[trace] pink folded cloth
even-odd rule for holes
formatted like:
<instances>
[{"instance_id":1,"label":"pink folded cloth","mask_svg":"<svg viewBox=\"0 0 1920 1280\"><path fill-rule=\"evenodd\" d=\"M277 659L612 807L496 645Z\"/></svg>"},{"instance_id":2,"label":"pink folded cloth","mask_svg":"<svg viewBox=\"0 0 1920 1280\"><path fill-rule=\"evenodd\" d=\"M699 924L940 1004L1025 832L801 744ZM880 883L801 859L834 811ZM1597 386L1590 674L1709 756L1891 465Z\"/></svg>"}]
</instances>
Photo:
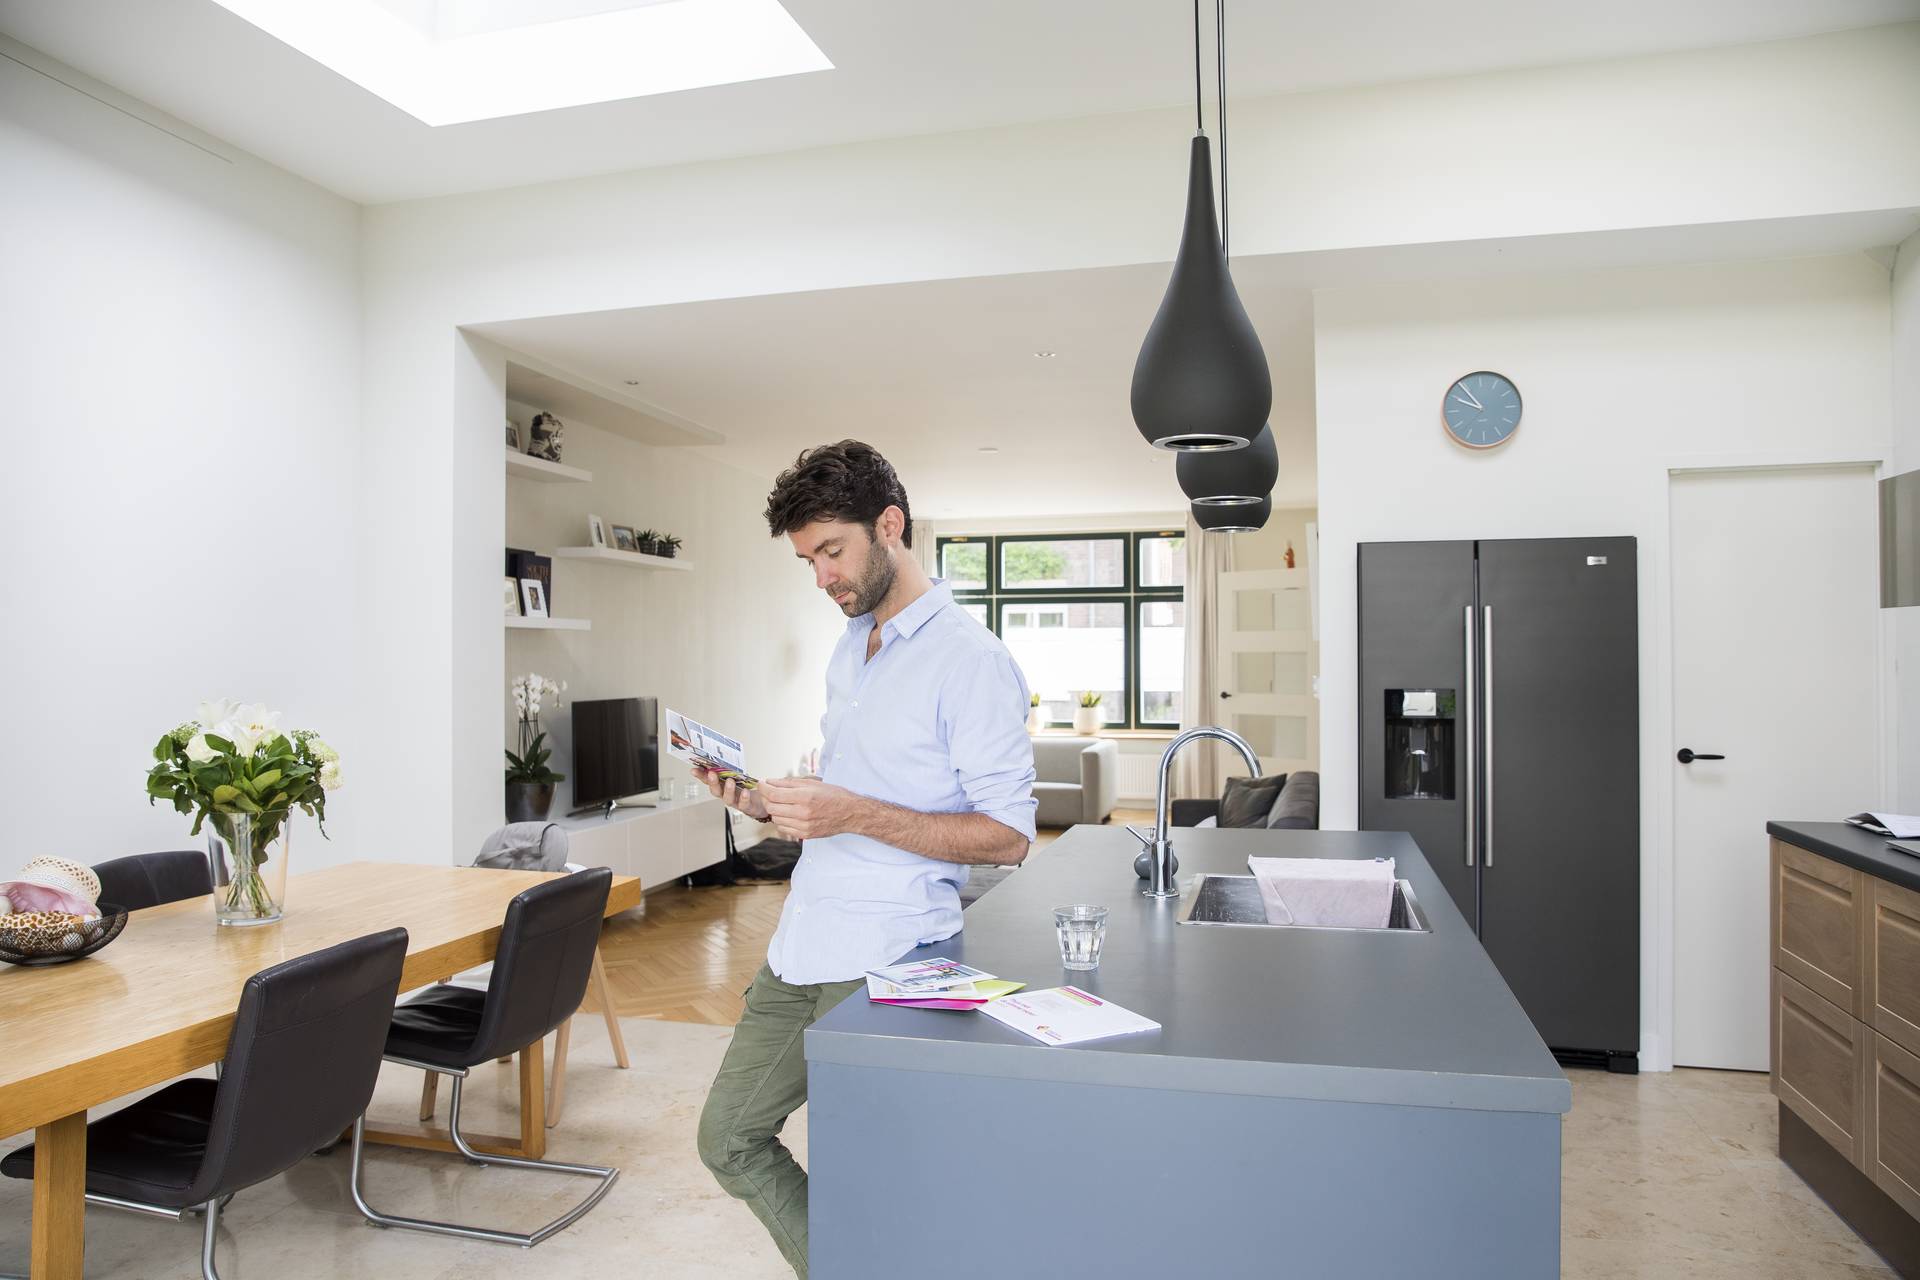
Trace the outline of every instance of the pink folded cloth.
<instances>
[{"instance_id":1,"label":"pink folded cloth","mask_svg":"<svg viewBox=\"0 0 1920 1280\"><path fill-rule=\"evenodd\" d=\"M1344 928L1386 928L1390 917L1395 883L1395 865L1392 859L1357 861L1335 859L1250 857L1247 862L1260 888L1269 923Z\"/></svg>"}]
</instances>

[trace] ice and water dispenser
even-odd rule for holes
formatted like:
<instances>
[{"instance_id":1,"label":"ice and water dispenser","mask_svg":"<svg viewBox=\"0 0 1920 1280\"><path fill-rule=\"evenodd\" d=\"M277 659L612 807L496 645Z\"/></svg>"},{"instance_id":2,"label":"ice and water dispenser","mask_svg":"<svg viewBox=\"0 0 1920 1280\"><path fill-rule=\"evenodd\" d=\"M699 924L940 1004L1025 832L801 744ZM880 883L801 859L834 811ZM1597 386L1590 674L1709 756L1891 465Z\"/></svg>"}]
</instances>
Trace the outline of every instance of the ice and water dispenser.
<instances>
[{"instance_id":1,"label":"ice and water dispenser","mask_svg":"<svg viewBox=\"0 0 1920 1280\"><path fill-rule=\"evenodd\" d=\"M1388 689L1385 702L1386 796L1390 799L1434 799L1451 800L1455 798L1456 701L1454 689Z\"/></svg>"}]
</instances>

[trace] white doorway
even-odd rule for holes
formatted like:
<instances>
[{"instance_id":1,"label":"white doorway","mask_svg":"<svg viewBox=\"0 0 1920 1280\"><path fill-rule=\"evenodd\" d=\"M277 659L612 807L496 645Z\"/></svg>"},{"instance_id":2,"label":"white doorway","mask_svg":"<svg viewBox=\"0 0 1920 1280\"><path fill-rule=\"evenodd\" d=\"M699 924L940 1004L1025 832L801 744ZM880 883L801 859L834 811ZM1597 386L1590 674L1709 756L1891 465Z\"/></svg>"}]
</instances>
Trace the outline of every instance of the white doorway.
<instances>
[{"instance_id":1,"label":"white doorway","mask_svg":"<svg viewBox=\"0 0 1920 1280\"><path fill-rule=\"evenodd\" d=\"M1665 759L1673 774L1674 1064L1761 1071L1768 1068L1769 970L1767 819L1835 820L1877 803L1880 779L1877 490L1872 467L1675 472L1670 478L1673 733ZM1680 764L1681 749L1726 757Z\"/></svg>"},{"instance_id":2,"label":"white doorway","mask_svg":"<svg viewBox=\"0 0 1920 1280\"><path fill-rule=\"evenodd\" d=\"M1216 647L1214 659L1219 686L1215 723L1241 735L1253 746L1267 774L1318 769L1319 706L1312 678L1317 669L1315 603L1308 565L1291 568L1221 572L1216 579ZM1220 750L1221 777L1245 775L1245 767L1235 752Z\"/></svg>"}]
</instances>

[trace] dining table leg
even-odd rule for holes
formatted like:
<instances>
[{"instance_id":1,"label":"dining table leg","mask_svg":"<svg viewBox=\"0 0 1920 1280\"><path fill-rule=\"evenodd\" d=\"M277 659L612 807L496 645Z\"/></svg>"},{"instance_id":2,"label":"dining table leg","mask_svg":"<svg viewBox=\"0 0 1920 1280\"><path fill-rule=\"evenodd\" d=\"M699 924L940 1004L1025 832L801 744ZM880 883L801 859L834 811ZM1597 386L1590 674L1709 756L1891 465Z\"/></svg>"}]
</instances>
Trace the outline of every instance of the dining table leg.
<instances>
[{"instance_id":1,"label":"dining table leg","mask_svg":"<svg viewBox=\"0 0 1920 1280\"><path fill-rule=\"evenodd\" d=\"M83 1110L60 1118L35 1129L34 1180L31 1229L30 1268L31 1280L80 1280L83 1272L85 1192L86 1114Z\"/></svg>"}]
</instances>

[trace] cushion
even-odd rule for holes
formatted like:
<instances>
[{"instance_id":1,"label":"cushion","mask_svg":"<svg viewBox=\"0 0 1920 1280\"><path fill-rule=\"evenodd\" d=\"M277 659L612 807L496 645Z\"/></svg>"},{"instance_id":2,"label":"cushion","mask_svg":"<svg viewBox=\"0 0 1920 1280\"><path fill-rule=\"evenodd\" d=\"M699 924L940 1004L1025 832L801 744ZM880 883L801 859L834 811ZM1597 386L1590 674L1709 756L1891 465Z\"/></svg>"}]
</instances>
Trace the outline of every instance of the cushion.
<instances>
[{"instance_id":1,"label":"cushion","mask_svg":"<svg viewBox=\"0 0 1920 1280\"><path fill-rule=\"evenodd\" d=\"M485 1008L487 992L439 984L396 1008L385 1046L385 1054L420 1063L462 1069L477 1065L471 1054Z\"/></svg>"},{"instance_id":2,"label":"cushion","mask_svg":"<svg viewBox=\"0 0 1920 1280\"><path fill-rule=\"evenodd\" d=\"M1229 778L1221 802L1218 825L1223 828L1258 828L1266 826L1268 816L1286 780L1286 774L1257 778Z\"/></svg>"},{"instance_id":3,"label":"cushion","mask_svg":"<svg viewBox=\"0 0 1920 1280\"><path fill-rule=\"evenodd\" d=\"M1270 829L1318 829L1319 807L1319 780L1317 772L1301 771L1289 776L1274 803L1265 825Z\"/></svg>"}]
</instances>

